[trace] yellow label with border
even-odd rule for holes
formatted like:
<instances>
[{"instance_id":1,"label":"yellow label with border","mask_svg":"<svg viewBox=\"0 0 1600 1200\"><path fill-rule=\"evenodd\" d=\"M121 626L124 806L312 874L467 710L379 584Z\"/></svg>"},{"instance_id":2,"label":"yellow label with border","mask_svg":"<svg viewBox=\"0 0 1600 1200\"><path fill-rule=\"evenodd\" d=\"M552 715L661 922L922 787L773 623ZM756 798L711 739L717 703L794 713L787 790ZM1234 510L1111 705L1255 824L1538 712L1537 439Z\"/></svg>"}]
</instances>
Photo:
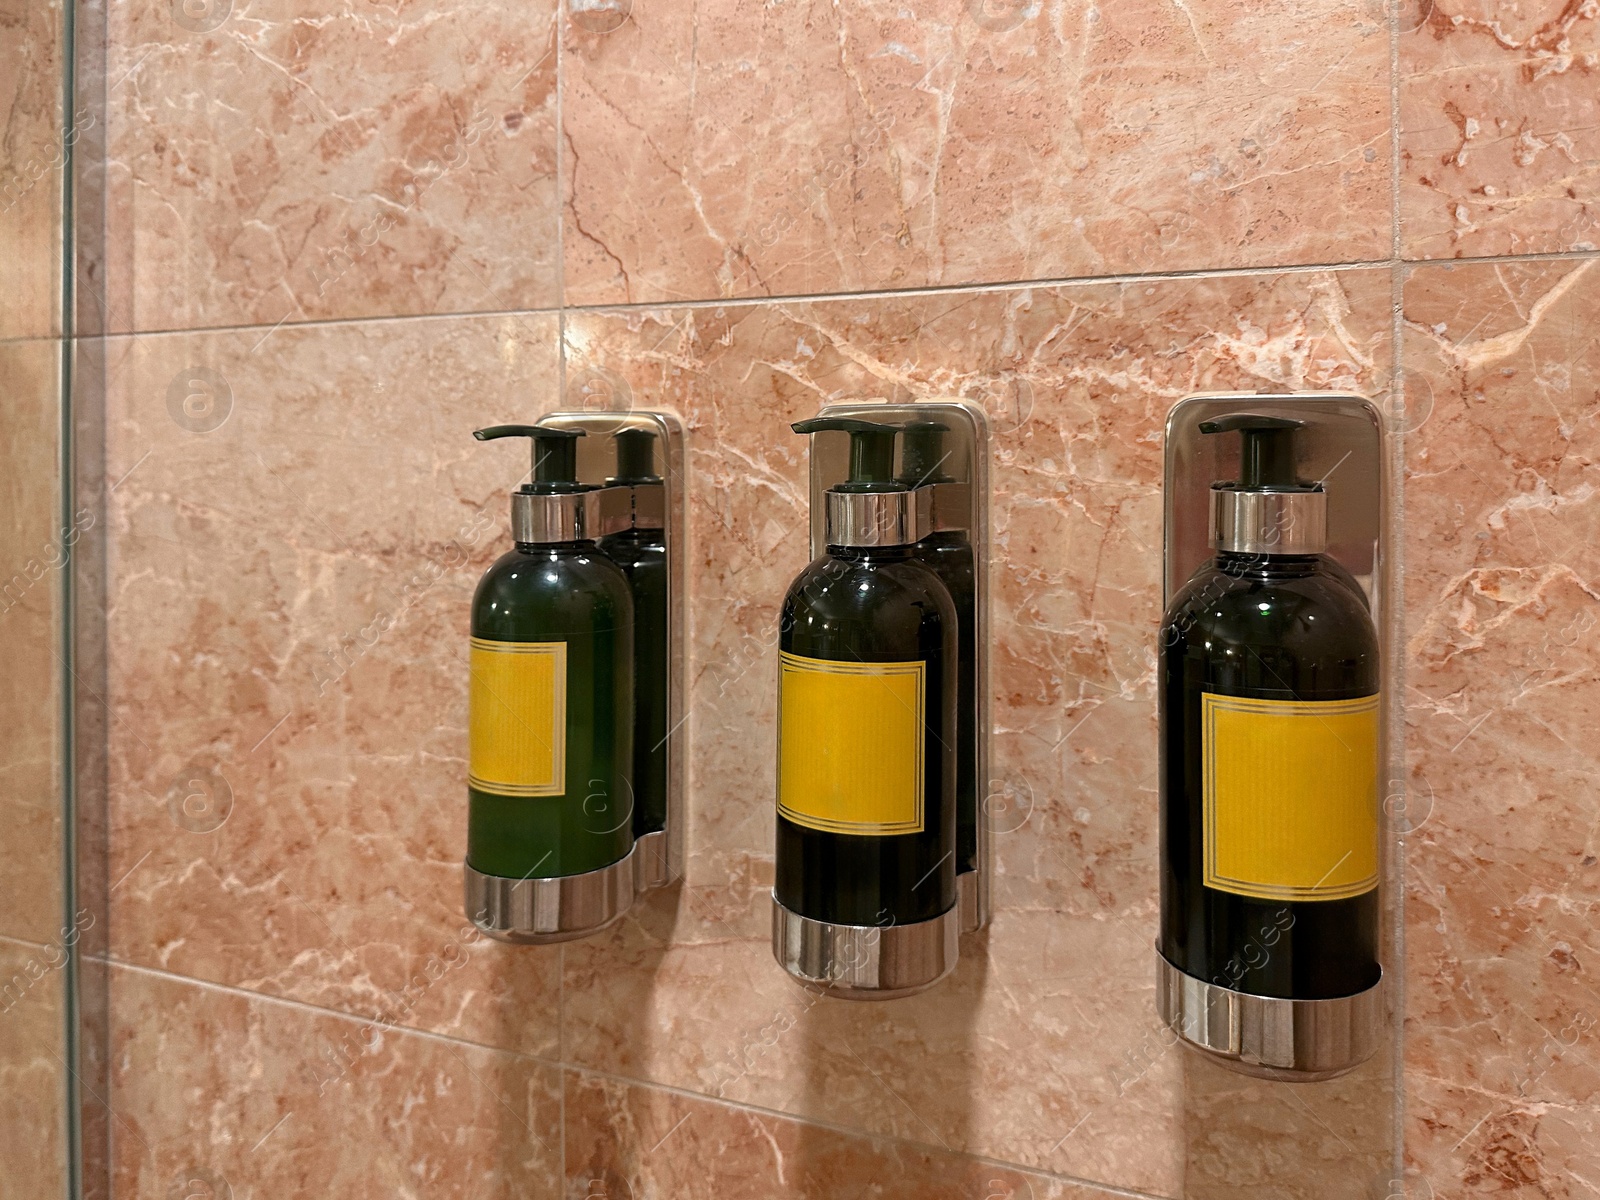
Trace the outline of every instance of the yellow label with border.
<instances>
[{"instance_id":1,"label":"yellow label with border","mask_svg":"<svg viewBox=\"0 0 1600 1200\"><path fill-rule=\"evenodd\" d=\"M778 754L778 812L792 822L819 831L871 836L886 836L921 832L926 822L924 793L926 662L846 662L814 659L785 652L780 654Z\"/></svg>"},{"instance_id":2,"label":"yellow label with border","mask_svg":"<svg viewBox=\"0 0 1600 1200\"><path fill-rule=\"evenodd\" d=\"M472 637L470 652L469 725L469 783L473 788L496 795L524 797L557 796L565 793L567 645L563 642L538 643L494 641Z\"/></svg>"},{"instance_id":3,"label":"yellow label with border","mask_svg":"<svg viewBox=\"0 0 1600 1200\"><path fill-rule=\"evenodd\" d=\"M1340 701L1276 701L1204 693L1202 703L1204 850L1205 886L1263 900L1331 900L1357 896L1377 886L1379 869L1378 794L1378 695Z\"/></svg>"}]
</instances>

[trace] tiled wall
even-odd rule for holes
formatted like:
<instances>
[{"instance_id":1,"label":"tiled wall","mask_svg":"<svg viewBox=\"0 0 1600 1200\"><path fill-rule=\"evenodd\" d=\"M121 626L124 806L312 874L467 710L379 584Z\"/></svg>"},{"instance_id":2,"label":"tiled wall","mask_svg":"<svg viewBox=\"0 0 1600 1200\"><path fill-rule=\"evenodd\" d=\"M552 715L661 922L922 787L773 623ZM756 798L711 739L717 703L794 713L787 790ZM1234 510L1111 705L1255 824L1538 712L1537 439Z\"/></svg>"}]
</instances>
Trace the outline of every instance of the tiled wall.
<instances>
[{"instance_id":1,"label":"tiled wall","mask_svg":"<svg viewBox=\"0 0 1600 1200\"><path fill-rule=\"evenodd\" d=\"M1570 1197L1600 1190L1596 764L1596 453L1600 451L1600 12L1573 2L1367 0L888 3L597 0L521 3L136 0L109 10L106 349L113 1159L118 1200L174 1194L637 1197ZM1392 404L1403 479L1402 759L1389 804L1404 851L1405 1048L1334 1084L1298 1088L1239 1080L1173 1049L1152 1012L1155 899L1154 642L1159 603L1161 421L1177 398L1213 388L1355 388ZM804 446L785 424L832 400L952 396L981 402L995 421L997 918L938 991L880 1006L811 999L770 961L773 633L780 594L805 557ZM465 612L475 577L504 545L504 494L524 465L468 432L599 396L680 411L691 434L691 819L687 881L645 900L612 933L562 948L506 949L463 932ZM1409 1168L1394 1166L1397 1113Z\"/></svg>"}]
</instances>

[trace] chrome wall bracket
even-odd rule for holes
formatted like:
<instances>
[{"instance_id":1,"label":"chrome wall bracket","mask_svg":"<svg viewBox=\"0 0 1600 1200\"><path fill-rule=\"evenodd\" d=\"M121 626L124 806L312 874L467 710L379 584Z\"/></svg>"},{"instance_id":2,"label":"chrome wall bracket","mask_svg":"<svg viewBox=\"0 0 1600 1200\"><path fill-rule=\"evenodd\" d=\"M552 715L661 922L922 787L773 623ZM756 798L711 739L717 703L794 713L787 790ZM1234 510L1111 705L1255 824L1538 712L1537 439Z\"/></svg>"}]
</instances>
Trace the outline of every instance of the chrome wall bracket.
<instances>
[{"instance_id":1,"label":"chrome wall bracket","mask_svg":"<svg viewBox=\"0 0 1600 1200\"><path fill-rule=\"evenodd\" d=\"M913 924L886 927L837 925L804 917L773 900L773 949L776 960L796 979L828 988L829 994L850 999L890 999L926 990L955 969L959 951L959 934L980 932L990 920L993 867L993 841L989 807L991 705L989 679L990 588L989 433L986 416L980 407L961 400L938 400L904 404L840 404L825 406L819 416L856 418L896 424L932 420L945 425L944 456L936 479L915 488L912 520L917 538L939 531L962 531L971 543L974 570L975 734L970 752L977 792L957 818L960 825L975 832L958 863L956 906L941 916ZM848 477L848 437L841 432L812 434L810 460L811 557L824 554L828 489Z\"/></svg>"},{"instance_id":2,"label":"chrome wall bracket","mask_svg":"<svg viewBox=\"0 0 1600 1200\"><path fill-rule=\"evenodd\" d=\"M625 412L555 412L539 418L539 424L582 430L586 436L577 440L577 478L595 489L560 499L576 504L584 533L597 538L634 528L663 529L667 570L665 629L667 642L666 809L662 828L637 832L632 852L614 864L582 874L549 878L513 879L484 875L464 865L465 910L478 929L493 939L516 944L546 944L586 937L618 921L642 892L668 885L683 874L687 763L687 489L685 437L680 419L670 411L634 410ZM654 461L660 482L607 485L616 464L615 436L630 429L654 434Z\"/></svg>"}]
</instances>

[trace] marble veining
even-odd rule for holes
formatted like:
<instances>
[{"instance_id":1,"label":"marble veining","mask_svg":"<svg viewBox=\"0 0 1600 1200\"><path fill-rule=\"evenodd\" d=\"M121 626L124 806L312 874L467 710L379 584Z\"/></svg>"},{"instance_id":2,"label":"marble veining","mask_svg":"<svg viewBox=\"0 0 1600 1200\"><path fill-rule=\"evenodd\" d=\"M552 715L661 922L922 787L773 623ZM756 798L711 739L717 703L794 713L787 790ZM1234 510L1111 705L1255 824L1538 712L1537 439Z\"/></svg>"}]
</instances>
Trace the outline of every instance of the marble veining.
<instances>
[{"instance_id":1,"label":"marble veining","mask_svg":"<svg viewBox=\"0 0 1600 1200\"><path fill-rule=\"evenodd\" d=\"M82 532L75 524L63 530L59 508L59 345L53 338L0 342L0 481L0 662L0 791L0 934L43 945L58 936L62 914L60 870L62 835L60 685L57 651L60 630L64 566Z\"/></svg>"},{"instance_id":2,"label":"marble veining","mask_svg":"<svg viewBox=\"0 0 1600 1200\"><path fill-rule=\"evenodd\" d=\"M169 1200L171 1196L336 1195L364 1198L421 1197L554 1200L561 1195L561 1084L557 1070L511 1053L389 1030L375 1032L355 1020L130 968L112 971L113 1052L117 1083L112 1095L115 1195L140 1200Z\"/></svg>"},{"instance_id":3,"label":"marble veining","mask_svg":"<svg viewBox=\"0 0 1600 1200\"><path fill-rule=\"evenodd\" d=\"M108 324L112 332L549 307L555 302L555 4L479 5L453 0L325 6L298 0L226 0L193 6L143 0L110 6L107 177Z\"/></svg>"},{"instance_id":4,"label":"marble veining","mask_svg":"<svg viewBox=\"0 0 1600 1200\"><path fill-rule=\"evenodd\" d=\"M1409 409L1406 562L1408 768L1403 818L1407 829L1407 1151L1418 1182L1438 1195L1583 1196L1600 1187L1600 1000L1591 972L1600 950L1594 930L1600 877L1593 724L1600 709L1595 458L1600 359L1593 331L1600 273L1589 261L1417 268L1406 281L1405 304Z\"/></svg>"},{"instance_id":5,"label":"marble veining","mask_svg":"<svg viewBox=\"0 0 1600 1200\"><path fill-rule=\"evenodd\" d=\"M80 117L74 130L63 120L60 85L65 61L62 0L0 0L0 248L0 339L47 337L62 331L60 308L61 206L67 156L78 135L95 121L92 115Z\"/></svg>"},{"instance_id":6,"label":"marble veining","mask_svg":"<svg viewBox=\"0 0 1600 1200\"><path fill-rule=\"evenodd\" d=\"M634 4L622 25L569 19L563 68L566 301L585 304L850 291L1214 267L1364 261L1387 255L1389 240L1388 38L1380 3L1304 0L1274 9L1271 20L1239 3L1028 4L1006 0L945 0L915 9L880 0L843 6L812 0L765 6L718 0L691 6Z\"/></svg>"},{"instance_id":7,"label":"marble veining","mask_svg":"<svg viewBox=\"0 0 1600 1200\"><path fill-rule=\"evenodd\" d=\"M1600 14L1592 4L1542 0L1506 5L1487 0L1405 0L1401 7L1407 31L1400 40L1401 208L1404 254L1411 258L1443 258L1600 249Z\"/></svg>"}]
</instances>

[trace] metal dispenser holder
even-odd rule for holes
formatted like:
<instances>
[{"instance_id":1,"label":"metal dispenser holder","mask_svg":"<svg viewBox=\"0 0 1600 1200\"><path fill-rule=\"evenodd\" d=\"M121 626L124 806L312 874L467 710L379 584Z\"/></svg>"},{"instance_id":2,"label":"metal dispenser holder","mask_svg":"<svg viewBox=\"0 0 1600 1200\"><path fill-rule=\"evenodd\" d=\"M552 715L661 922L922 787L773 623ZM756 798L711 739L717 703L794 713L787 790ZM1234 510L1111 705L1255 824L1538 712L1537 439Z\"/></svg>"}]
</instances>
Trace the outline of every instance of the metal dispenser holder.
<instances>
[{"instance_id":1,"label":"metal dispenser holder","mask_svg":"<svg viewBox=\"0 0 1600 1200\"><path fill-rule=\"evenodd\" d=\"M631 906L638 893L667 885L683 873L687 751L685 732L687 704L685 594L687 575L687 482L683 427L677 415L666 411L634 410L626 412L555 412L539 418L539 425L583 431L586 436L576 440L578 481L594 485L593 490L557 499L581 504L581 519L588 536L598 538L635 527L663 529L667 564L667 799L665 828L637 836L631 853L608 867L578 875L516 880L482 874L464 865L466 912L480 931L496 940L518 944L548 944L589 936L616 922ZM629 428L653 433L660 482L629 485L607 484L616 460L614 437Z\"/></svg>"},{"instance_id":2,"label":"metal dispenser holder","mask_svg":"<svg viewBox=\"0 0 1600 1200\"><path fill-rule=\"evenodd\" d=\"M976 681L975 748L977 796L973 812L957 815L976 826L976 845L970 861L958 862L958 903L943 917L903 926L847 926L809 919L773 901L773 950L778 961L795 979L827 985L832 995L856 999L889 999L923 990L953 970L959 951L959 934L981 931L990 922L993 849L988 807L983 798L988 786L990 754L989 623L989 433L986 415L980 407L958 399L899 404L868 403L826 405L818 416L855 418L893 424L932 420L946 425L944 474L950 479L914 488L915 538L946 530L966 533L973 554ZM813 560L825 553L827 489L848 478L849 438L840 432L813 433L810 440L810 553Z\"/></svg>"},{"instance_id":3,"label":"metal dispenser holder","mask_svg":"<svg viewBox=\"0 0 1600 1200\"><path fill-rule=\"evenodd\" d=\"M1337 478L1339 486L1328 489L1326 554L1347 568L1368 597L1385 661L1390 649L1382 635L1386 597L1384 542L1388 505L1384 425L1377 407L1363 396L1347 393L1258 394L1201 393L1184 398L1169 412L1165 433L1164 478L1164 608L1212 553L1209 498L1212 483L1231 474L1218 438L1201 435L1200 423L1246 408L1252 413L1305 421L1299 435L1301 475L1309 479ZM1384 1025L1383 980L1355 996L1317 1000L1274 999L1237 991L1179 972L1156 950L1158 1008L1163 1019L1181 1040L1234 1070L1273 1079L1310 1082L1341 1075L1374 1053Z\"/></svg>"}]
</instances>

